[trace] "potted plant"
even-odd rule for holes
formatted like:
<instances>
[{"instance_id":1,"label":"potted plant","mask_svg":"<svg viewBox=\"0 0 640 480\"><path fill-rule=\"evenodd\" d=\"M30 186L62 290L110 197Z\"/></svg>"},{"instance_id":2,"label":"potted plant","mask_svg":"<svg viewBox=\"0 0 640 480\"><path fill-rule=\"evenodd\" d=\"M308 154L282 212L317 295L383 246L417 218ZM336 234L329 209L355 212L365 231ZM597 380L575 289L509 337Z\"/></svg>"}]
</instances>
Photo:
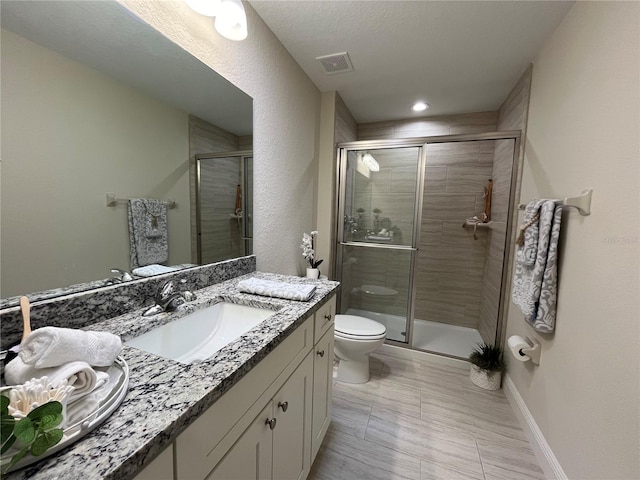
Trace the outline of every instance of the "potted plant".
<instances>
[{"instance_id":1,"label":"potted plant","mask_svg":"<svg viewBox=\"0 0 640 480\"><path fill-rule=\"evenodd\" d=\"M491 390L500 390L502 373L505 367L502 348L498 345L483 343L478 343L476 348L470 354L469 359L471 363L470 380L476 385L484 389Z\"/></svg>"},{"instance_id":2,"label":"potted plant","mask_svg":"<svg viewBox=\"0 0 640 480\"><path fill-rule=\"evenodd\" d=\"M302 245L300 246L303 251L302 255L305 258L309 265L306 272L307 278L311 278L318 279L320 274L318 267L324 260L315 260L315 238L319 232L313 231L309 234L303 232L303 238Z\"/></svg>"}]
</instances>

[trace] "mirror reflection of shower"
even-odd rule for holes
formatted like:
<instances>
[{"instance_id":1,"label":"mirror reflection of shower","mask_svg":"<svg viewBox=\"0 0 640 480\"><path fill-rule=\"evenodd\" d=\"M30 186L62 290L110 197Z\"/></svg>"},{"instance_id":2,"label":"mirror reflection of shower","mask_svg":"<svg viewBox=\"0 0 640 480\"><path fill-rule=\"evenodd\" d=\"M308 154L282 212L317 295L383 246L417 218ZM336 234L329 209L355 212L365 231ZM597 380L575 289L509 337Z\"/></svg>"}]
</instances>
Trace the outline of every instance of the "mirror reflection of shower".
<instances>
[{"instance_id":1,"label":"mirror reflection of shower","mask_svg":"<svg viewBox=\"0 0 640 480\"><path fill-rule=\"evenodd\" d=\"M210 263L251 254L253 245L253 179L252 152L248 151L196 155L196 181L197 203L195 222L197 226L197 255L199 263Z\"/></svg>"}]
</instances>

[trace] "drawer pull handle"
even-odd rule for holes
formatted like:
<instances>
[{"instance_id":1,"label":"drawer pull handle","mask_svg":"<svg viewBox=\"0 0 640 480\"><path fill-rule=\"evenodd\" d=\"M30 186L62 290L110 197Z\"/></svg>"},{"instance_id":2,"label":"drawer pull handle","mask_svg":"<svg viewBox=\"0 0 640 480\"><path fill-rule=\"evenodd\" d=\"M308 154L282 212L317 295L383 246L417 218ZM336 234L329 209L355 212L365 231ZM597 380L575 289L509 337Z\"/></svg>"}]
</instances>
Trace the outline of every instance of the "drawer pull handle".
<instances>
[{"instance_id":1,"label":"drawer pull handle","mask_svg":"<svg viewBox=\"0 0 640 480\"><path fill-rule=\"evenodd\" d=\"M326 321L330 321L332 317L332 314L329 313L329 314L324 315L324 317Z\"/></svg>"},{"instance_id":2,"label":"drawer pull handle","mask_svg":"<svg viewBox=\"0 0 640 480\"><path fill-rule=\"evenodd\" d=\"M266 420L265 424L268 425L271 430L274 430L276 426L276 418L272 418Z\"/></svg>"},{"instance_id":3,"label":"drawer pull handle","mask_svg":"<svg viewBox=\"0 0 640 480\"><path fill-rule=\"evenodd\" d=\"M277 406L281 408L283 412L286 412L288 408L288 402L287 401L283 402L279 402Z\"/></svg>"},{"instance_id":4,"label":"drawer pull handle","mask_svg":"<svg viewBox=\"0 0 640 480\"><path fill-rule=\"evenodd\" d=\"M318 356L319 355L322 359L324 356L325 352L324 350L320 350L316 352Z\"/></svg>"}]
</instances>

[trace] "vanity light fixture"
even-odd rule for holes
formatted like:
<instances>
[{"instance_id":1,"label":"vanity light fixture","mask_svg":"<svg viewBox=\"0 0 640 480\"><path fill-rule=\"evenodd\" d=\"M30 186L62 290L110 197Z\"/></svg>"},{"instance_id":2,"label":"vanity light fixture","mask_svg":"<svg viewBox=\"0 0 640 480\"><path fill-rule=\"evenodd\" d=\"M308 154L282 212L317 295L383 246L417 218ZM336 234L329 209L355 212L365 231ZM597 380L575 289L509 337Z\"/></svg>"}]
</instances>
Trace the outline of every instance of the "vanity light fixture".
<instances>
[{"instance_id":1,"label":"vanity light fixture","mask_svg":"<svg viewBox=\"0 0 640 480\"><path fill-rule=\"evenodd\" d=\"M412 106L412 110L418 112L423 111L429 108L429 106L427 103L423 102L417 102Z\"/></svg>"},{"instance_id":2,"label":"vanity light fixture","mask_svg":"<svg viewBox=\"0 0 640 480\"><path fill-rule=\"evenodd\" d=\"M228 39L236 41L244 40L248 35L246 14L243 6L241 0L185 0L188 6L198 13L206 16L215 17L214 25L219 34Z\"/></svg>"},{"instance_id":3,"label":"vanity light fixture","mask_svg":"<svg viewBox=\"0 0 640 480\"><path fill-rule=\"evenodd\" d=\"M363 163L373 172L375 172L379 171L380 167L378 163L374 157L368 152L367 152L363 155L362 159Z\"/></svg>"}]
</instances>

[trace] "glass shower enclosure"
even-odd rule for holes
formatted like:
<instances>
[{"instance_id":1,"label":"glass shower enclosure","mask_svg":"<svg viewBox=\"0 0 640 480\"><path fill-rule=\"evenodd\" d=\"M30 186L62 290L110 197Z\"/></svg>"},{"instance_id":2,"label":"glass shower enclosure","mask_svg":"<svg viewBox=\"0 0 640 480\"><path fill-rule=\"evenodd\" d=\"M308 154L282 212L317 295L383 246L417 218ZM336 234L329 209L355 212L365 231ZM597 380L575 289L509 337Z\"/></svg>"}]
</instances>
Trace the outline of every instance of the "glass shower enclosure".
<instances>
[{"instance_id":1,"label":"glass shower enclosure","mask_svg":"<svg viewBox=\"0 0 640 480\"><path fill-rule=\"evenodd\" d=\"M336 279L343 283L338 305L339 313L365 316L386 325L388 343L465 359L477 342L495 342L500 330L502 288L508 251L506 247L511 227L516 171L514 167L521 132L494 132L488 134L456 135L399 140L355 142L339 145L338 153L337 244L335 260ZM491 217L474 229L473 216L479 217L486 212Z\"/></svg>"},{"instance_id":2,"label":"glass shower enclosure","mask_svg":"<svg viewBox=\"0 0 640 480\"><path fill-rule=\"evenodd\" d=\"M199 264L211 263L252 254L253 244L253 160L252 151L236 151L223 153L196 155L196 210L197 260Z\"/></svg>"}]
</instances>

